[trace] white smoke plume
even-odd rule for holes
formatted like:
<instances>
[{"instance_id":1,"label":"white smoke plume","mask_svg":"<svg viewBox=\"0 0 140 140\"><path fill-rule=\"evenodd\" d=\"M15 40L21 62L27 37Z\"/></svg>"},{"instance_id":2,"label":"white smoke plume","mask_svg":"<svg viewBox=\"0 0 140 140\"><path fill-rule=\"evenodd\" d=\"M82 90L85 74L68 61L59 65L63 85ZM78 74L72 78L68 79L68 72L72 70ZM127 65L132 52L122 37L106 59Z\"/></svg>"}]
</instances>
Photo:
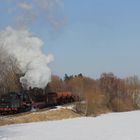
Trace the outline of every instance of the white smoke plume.
<instances>
[{"instance_id":1,"label":"white smoke plume","mask_svg":"<svg viewBox=\"0 0 140 140\"><path fill-rule=\"evenodd\" d=\"M24 2L20 3L17 5L22 9L27 10L31 10L32 9L32 5Z\"/></svg>"},{"instance_id":2,"label":"white smoke plume","mask_svg":"<svg viewBox=\"0 0 140 140\"><path fill-rule=\"evenodd\" d=\"M63 27L66 22L66 18L63 14L63 8L64 0L3 0L4 3L5 1L8 5L10 4L15 5L8 8L10 9L5 9L7 12L10 11L10 14L14 15L12 19L12 25L16 28L7 27L4 31L0 32L0 47L4 48L6 52L17 60L19 64L19 68L22 72L24 74L20 79L21 82L23 86L27 88L32 87L44 88L50 80L51 76L51 72L48 66L49 63L53 60L53 56L51 55L45 56L42 52L43 42L38 38L33 36L28 30L34 22L38 26L37 22L40 21L46 24L48 28L53 29L52 31L57 31L62 27Z\"/></svg>"},{"instance_id":3,"label":"white smoke plume","mask_svg":"<svg viewBox=\"0 0 140 140\"><path fill-rule=\"evenodd\" d=\"M64 0L33 0L29 1L25 0L19 1L21 0L5 0L15 5L14 9L13 7L8 10L13 11L13 13L16 13L15 20L14 19L15 23L14 24L19 27L26 28L28 27L40 19L42 19L43 22L47 24L55 31L59 30L60 29L66 24L67 20L66 16L64 16L63 12L64 4Z\"/></svg>"},{"instance_id":4,"label":"white smoke plume","mask_svg":"<svg viewBox=\"0 0 140 140\"><path fill-rule=\"evenodd\" d=\"M0 48L2 48L10 55L16 59L19 65L19 69L23 72L21 73L24 74L20 79L21 82L23 86L27 88L32 87L44 88L51 79L51 71L48 66L49 63L53 60L53 56L51 55L49 55L47 56L42 53L43 42L38 38L33 36L28 30L16 30L10 27L7 27L4 31L0 32Z\"/></svg>"}]
</instances>

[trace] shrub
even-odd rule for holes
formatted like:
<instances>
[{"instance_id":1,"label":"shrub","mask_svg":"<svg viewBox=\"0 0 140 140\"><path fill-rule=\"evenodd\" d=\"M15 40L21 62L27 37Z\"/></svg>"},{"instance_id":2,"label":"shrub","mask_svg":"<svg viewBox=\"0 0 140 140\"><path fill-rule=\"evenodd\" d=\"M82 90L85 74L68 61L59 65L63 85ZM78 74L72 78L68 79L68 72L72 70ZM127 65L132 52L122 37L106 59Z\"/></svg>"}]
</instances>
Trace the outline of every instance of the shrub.
<instances>
[{"instance_id":1,"label":"shrub","mask_svg":"<svg viewBox=\"0 0 140 140\"><path fill-rule=\"evenodd\" d=\"M137 109L136 108L136 107L133 102L133 100L129 97L122 98L116 97L111 101L111 107L112 111L118 112L129 111Z\"/></svg>"}]
</instances>

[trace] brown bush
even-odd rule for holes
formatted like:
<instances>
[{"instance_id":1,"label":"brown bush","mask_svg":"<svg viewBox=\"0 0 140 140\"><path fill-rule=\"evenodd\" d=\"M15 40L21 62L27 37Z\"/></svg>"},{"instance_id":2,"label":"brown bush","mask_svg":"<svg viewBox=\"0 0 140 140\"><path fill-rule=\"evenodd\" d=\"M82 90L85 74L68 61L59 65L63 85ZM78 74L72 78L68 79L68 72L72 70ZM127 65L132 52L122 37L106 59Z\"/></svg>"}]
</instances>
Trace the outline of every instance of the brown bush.
<instances>
[{"instance_id":1,"label":"brown bush","mask_svg":"<svg viewBox=\"0 0 140 140\"><path fill-rule=\"evenodd\" d=\"M112 111L118 112L129 111L137 109L136 108L131 98L129 97L123 98L115 97L111 102L111 107Z\"/></svg>"},{"instance_id":2,"label":"brown bush","mask_svg":"<svg viewBox=\"0 0 140 140\"><path fill-rule=\"evenodd\" d=\"M104 93L103 95L101 91L100 93L100 90L91 89L91 88L87 90L86 89L85 96L85 102L79 103L77 105L77 111L85 114L86 116L93 115L95 116L103 113L109 112L111 111L107 108L108 98Z\"/></svg>"}]
</instances>

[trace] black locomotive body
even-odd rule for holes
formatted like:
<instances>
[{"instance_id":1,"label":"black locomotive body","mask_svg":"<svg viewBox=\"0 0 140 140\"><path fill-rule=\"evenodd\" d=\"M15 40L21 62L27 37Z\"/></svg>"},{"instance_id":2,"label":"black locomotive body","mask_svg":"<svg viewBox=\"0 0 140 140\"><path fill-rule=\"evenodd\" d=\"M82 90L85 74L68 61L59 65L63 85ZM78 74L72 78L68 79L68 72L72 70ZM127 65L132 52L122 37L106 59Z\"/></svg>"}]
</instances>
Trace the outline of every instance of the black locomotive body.
<instances>
[{"instance_id":1,"label":"black locomotive body","mask_svg":"<svg viewBox=\"0 0 140 140\"><path fill-rule=\"evenodd\" d=\"M1 96L0 101L0 114L11 114L16 113L23 112L31 110L32 106L32 105L29 95L25 92L21 93L11 92L5 95Z\"/></svg>"}]
</instances>

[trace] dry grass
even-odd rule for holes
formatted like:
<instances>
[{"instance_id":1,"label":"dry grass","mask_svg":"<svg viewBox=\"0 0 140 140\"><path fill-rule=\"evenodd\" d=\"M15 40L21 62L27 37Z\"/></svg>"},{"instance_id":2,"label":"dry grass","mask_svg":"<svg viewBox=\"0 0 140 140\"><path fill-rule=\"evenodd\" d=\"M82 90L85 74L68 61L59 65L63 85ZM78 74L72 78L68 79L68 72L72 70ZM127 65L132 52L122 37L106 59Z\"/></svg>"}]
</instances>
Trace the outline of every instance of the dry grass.
<instances>
[{"instance_id":1,"label":"dry grass","mask_svg":"<svg viewBox=\"0 0 140 140\"><path fill-rule=\"evenodd\" d=\"M60 109L58 110L43 111L37 112L27 113L19 115L12 116L6 117L1 117L0 120L0 125L15 124L22 123L37 122L42 121L57 120L65 119L70 118L80 117L80 115L76 113L69 109Z\"/></svg>"}]
</instances>

